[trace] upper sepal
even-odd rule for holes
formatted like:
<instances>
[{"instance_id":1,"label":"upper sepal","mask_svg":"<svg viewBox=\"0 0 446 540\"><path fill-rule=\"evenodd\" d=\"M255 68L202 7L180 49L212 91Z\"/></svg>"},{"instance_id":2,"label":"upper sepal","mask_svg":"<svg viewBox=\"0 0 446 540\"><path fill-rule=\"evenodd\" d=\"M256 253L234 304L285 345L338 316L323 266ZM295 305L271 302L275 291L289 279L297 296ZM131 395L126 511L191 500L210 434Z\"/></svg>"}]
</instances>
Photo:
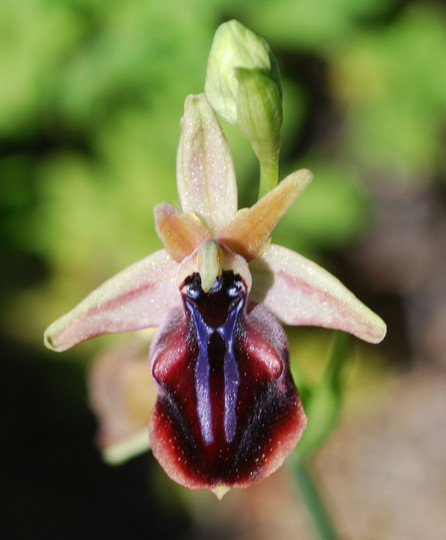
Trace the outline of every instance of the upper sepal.
<instances>
[{"instance_id":1,"label":"upper sepal","mask_svg":"<svg viewBox=\"0 0 446 540\"><path fill-rule=\"evenodd\" d=\"M235 173L232 157L229 147L213 110L204 94L191 95L186 98L182 123L182 128L177 159L177 185L182 208L185 213L192 212L199 216L208 229L212 237L234 215L237 209L237 193Z\"/></svg>"}]
</instances>

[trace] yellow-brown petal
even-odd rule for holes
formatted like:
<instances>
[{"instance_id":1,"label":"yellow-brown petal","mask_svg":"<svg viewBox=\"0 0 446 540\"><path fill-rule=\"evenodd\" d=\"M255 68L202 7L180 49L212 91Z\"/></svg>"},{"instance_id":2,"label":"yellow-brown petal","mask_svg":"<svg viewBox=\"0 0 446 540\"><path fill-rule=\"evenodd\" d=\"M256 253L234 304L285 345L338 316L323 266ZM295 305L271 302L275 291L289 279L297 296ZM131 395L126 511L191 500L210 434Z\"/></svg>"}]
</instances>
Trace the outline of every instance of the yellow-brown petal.
<instances>
[{"instance_id":1,"label":"yellow-brown petal","mask_svg":"<svg viewBox=\"0 0 446 540\"><path fill-rule=\"evenodd\" d=\"M278 222L301 192L306 188L312 178L312 173L304 168L289 175L272 190L259 200L255 205L248 209L241 209L220 231L217 236L217 240L226 246L232 251L244 257L248 262L260 256L268 248L270 235Z\"/></svg>"},{"instance_id":2,"label":"yellow-brown petal","mask_svg":"<svg viewBox=\"0 0 446 540\"><path fill-rule=\"evenodd\" d=\"M156 228L158 235L163 242L169 254L175 261L180 262L189 255L201 244L210 238L210 234L204 225L198 217L192 213L183 214L174 206L165 202L157 205L154 210Z\"/></svg>"}]
</instances>

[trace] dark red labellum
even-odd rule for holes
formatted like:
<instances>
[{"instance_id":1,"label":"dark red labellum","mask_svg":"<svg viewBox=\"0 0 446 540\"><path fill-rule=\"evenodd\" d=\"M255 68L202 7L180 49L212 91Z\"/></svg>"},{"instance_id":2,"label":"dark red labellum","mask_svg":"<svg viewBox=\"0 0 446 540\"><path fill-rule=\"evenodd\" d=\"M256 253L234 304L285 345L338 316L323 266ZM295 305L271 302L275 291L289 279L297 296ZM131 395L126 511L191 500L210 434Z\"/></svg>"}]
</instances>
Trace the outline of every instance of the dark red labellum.
<instances>
[{"instance_id":1,"label":"dark red labellum","mask_svg":"<svg viewBox=\"0 0 446 540\"><path fill-rule=\"evenodd\" d=\"M199 274L194 274L187 278L181 289L184 307L172 311L154 341L151 351L152 373L159 390L159 397L150 421L150 436L153 453L170 477L189 488L212 488L220 485L231 486L246 486L268 475L278 467L296 444L305 425L305 417L289 370L287 341L282 328L273 315L260 305L247 307L247 288L241 277L225 270L207 293L202 290Z\"/></svg>"}]
</instances>

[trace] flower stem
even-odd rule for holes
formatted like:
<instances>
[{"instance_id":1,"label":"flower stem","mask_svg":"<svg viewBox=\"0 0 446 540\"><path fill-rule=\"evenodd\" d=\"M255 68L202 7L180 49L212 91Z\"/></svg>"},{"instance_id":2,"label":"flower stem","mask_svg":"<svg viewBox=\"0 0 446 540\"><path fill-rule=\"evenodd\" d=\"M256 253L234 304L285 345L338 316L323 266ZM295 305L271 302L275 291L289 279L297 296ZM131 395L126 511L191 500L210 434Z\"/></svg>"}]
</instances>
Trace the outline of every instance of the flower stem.
<instances>
[{"instance_id":1,"label":"flower stem","mask_svg":"<svg viewBox=\"0 0 446 540\"><path fill-rule=\"evenodd\" d=\"M302 498L311 516L317 536L320 540L337 540L338 538L333 524L319 492L317 486L309 469L307 461L301 460L296 460L295 465L295 472L299 485Z\"/></svg>"},{"instance_id":2,"label":"flower stem","mask_svg":"<svg viewBox=\"0 0 446 540\"><path fill-rule=\"evenodd\" d=\"M278 181L278 172L279 164L278 159L273 159L269 160L260 160L260 174L259 193L258 198L260 199L262 197L277 185Z\"/></svg>"}]
</instances>

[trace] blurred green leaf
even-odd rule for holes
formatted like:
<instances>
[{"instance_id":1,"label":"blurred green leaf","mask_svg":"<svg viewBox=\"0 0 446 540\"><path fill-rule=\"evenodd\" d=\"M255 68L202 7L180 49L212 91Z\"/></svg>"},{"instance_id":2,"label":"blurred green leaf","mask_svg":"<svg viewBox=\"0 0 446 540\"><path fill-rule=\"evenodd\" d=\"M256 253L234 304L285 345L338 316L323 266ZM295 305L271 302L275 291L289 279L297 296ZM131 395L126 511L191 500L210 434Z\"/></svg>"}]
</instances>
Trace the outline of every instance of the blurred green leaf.
<instances>
[{"instance_id":1,"label":"blurred green leaf","mask_svg":"<svg viewBox=\"0 0 446 540\"><path fill-rule=\"evenodd\" d=\"M348 355L349 336L345 333L337 332L335 341L329 362L322 380L314 385L309 393L305 396L304 406L308 419L308 423L298 447L297 454L299 460L306 460L319 448L330 434L336 425L339 415L343 394L342 374Z\"/></svg>"},{"instance_id":2,"label":"blurred green leaf","mask_svg":"<svg viewBox=\"0 0 446 540\"><path fill-rule=\"evenodd\" d=\"M335 91L347 111L347 128L346 145L350 154L359 156L361 161L373 169L378 167L419 179L431 174L444 152L443 134L446 111L446 71L445 67L446 49L446 17L443 11L425 5L415 4L391 25L384 28L372 28L353 34L333 48L330 56L332 63L332 79Z\"/></svg>"},{"instance_id":3,"label":"blurred green leaf","mask_svg":"<svg viewBox=\"0 0 446 540\"><path fill-rule=\"evenodd\" d=\"M42 105L51 108L54 95L54 84L58 74L58 68L71 54L82 34L82 26L78 15L64 4L39 0L23 0L19 2L9 2L1 0L0 5L0 89L0 133L16 133L35 128L41 124L42 119L38 112Z\"/></svg>"},{"instance_id":4,"label":"blurred green leaf","mask_svg":"<svg viewBox=\"0 0 446 540\"><path fill-rule=\"evenodd\" d=\"M355 239L362 233L370 219L370 206L366 193L350 167L335 163L328 163L308 157L305 161L305 166L312 170L314 177L313 181L279 223L273 234L273 238L276 243L282 243L298 251L309 245L319 248L332 249ZM294 169L301 167L304 163L294 164Z\"/></svg>"},{"instance_id":5,"label":"blurred green leaf","mask_svg":"<svg viewBox=\"0 0 446 540\"><path fill-rule=\"evenodd\" d=\"M250 27L255 27L260 34L267 35L270 40L287 46L309 48L322 51L329 50L333 41L339 39L355 27L359 19L378 14L385 8L387 9L394 4L393 0L389 2L385 0L364 0L360 2L353 0L314 0L310 2L306 0L276 0L272 2L268 0L252 0L243 3L243 13L246 13L246 19Z\"/></svg>"}]
</instances>

